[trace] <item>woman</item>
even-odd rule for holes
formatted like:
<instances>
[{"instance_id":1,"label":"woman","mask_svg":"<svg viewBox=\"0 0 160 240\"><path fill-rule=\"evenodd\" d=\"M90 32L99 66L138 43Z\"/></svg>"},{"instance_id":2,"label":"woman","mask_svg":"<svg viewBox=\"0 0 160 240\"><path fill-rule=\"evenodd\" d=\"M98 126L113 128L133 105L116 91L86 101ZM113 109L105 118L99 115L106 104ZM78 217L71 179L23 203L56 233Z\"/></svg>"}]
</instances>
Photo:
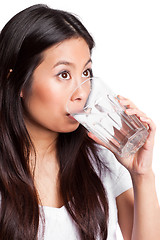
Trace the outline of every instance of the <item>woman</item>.
<instances>
[{"instance_id":1,"label":"woman","mask_svg":"<svg viewBox=\"0 0 160 240\"><path fill-rule=\"evenodd\" d=\"M87 134L86 130L68 115L65 108L67 100L74 86L92 76L92 69L91 52L94 45L94 41L83 25L72 15L66 12L51 9L43 5L35 5L19 13L8 22L0 34L0 165L0 187L1 197L0 220L0 239L24 239L28 240L37 239L85 239L89 240L100 239L116 239L117 209L118 211L118 220L125 240L160 239L160 211L155 189L154 175L152 171L152 157L155 128L154 123L139 110L127 99L120 97L120 103L127 107L126 113L130 115L135 114L149 127L149 136L144 146L134 155L127 159L117 159L106 148L99 145L99 140L91 133ZM133 190L131 183L132 178Z\"/></svg>"}]
</instances>

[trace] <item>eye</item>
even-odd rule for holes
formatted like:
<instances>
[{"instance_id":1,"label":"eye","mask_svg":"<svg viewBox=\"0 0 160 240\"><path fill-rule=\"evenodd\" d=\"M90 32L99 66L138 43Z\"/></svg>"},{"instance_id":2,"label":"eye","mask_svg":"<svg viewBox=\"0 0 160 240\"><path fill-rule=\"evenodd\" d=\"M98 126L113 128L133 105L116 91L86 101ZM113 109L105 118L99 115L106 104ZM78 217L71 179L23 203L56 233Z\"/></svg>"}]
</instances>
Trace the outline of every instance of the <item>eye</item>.
<instances>
[{"instance_id":1,"label":"eye","mask_svg":"<svg viewBox=\"0 0 160 240\"><path fill-rule=\"evenodd\" d=\"M84 71L82 75L84 77L92 77L92 69L88 69Z\"/></svg>"},{"instance_id":2,"label":"eye","mask_svg":"<svg viewBox=\"0 0 160 240\"><path fill-rule=\"evenodd\" d=\"M69 72L65 71L62 72L58 74L59 78L66 80L69 80L71 78Z\"/></svg>"}]
</instances>

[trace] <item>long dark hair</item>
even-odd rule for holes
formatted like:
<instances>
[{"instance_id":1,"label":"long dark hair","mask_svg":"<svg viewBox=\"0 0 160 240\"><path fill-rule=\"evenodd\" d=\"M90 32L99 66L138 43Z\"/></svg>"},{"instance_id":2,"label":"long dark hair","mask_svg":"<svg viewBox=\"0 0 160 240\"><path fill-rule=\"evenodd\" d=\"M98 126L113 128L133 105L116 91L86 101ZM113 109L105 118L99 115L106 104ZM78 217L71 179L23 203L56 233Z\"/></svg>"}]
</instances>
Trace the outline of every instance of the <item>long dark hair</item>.
<instances>
[{"instance_id":1,"label":"long dark hair","mask_svg":"<svg viewBox=\"0 0 160 240\"><path fill-rule=\"evenodd\" d=\"M91 36L79 20L73 15L63 11L51 9L44 5L34 5L22 11L13 17L6 25L1 32L0 37L0 191L1 195L0 218L0 239L11 240L33 240L37 239L40 215L38 194L34 185L34 179L29 167L29 162L30 150L33 145L25 125L23 118L23 105L20 96L21 90L31 88L33 72L43 58L43 51L53 45L68 39L75 37L82 37L88 45L91 52L94 42ZM98 156L96 144L88 137L85 129L80 125L77 130L71 133L60 133L57 142L58 159L60 164L60 188L64 203L67 210L75 222L81 239L96 240L99 233L100 239L105 240L107 235L108 204L105 190L95 167L100 170L102 167L101 161Z\"/></svg>"}]
</instances>

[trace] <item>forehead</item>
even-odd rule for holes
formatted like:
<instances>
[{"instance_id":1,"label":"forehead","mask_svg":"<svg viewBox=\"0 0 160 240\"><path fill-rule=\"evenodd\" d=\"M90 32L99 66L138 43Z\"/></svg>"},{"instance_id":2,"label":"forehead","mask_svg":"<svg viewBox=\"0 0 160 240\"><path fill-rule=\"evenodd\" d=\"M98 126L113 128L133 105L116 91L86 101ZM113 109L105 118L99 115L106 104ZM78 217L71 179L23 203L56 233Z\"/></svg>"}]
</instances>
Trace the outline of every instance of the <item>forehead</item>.
<instances>
[{"instance_id":1,"label":"forehead","mask_svg":"<svg viewBox=\"0 0 160 240\"><path fill-rule=\"evenodd\" d=\"M84 60L84 62L90 58L90 50L88 45L84 39L82 38L71 38L57 44L44 51L43 56L43 60L48 62L53 61L55 62L64 59L62 60L66 60L70 62L80 62Z\"/></svg>"}]
</instances>

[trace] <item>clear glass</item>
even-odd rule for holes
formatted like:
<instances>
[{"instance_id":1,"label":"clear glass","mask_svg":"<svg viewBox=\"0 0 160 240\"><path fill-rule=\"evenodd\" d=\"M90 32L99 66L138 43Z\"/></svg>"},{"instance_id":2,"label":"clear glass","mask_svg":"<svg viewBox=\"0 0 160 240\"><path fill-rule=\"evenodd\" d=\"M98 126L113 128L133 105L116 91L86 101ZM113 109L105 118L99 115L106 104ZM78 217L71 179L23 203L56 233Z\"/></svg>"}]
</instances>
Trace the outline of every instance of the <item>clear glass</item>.
<instances>
[{"instance_id":1,"label":"clear glass","mask_svg":"<svg viewBox=\"0 0 160 240\"><path fill-rule=\"evenodd\" d=\"M67 103L67 112L80 123L89 131L93 133L97 137L114 153L122 157L127 157L137 152L140 147L142 147L145 142L148 135L147 129L141 121L135 115L129 116L125 113L125 108L118 102L118 98L106 84L100 79L95 77L86 80L79 85L72 93Z\"/></svg>"}]
</instances>

